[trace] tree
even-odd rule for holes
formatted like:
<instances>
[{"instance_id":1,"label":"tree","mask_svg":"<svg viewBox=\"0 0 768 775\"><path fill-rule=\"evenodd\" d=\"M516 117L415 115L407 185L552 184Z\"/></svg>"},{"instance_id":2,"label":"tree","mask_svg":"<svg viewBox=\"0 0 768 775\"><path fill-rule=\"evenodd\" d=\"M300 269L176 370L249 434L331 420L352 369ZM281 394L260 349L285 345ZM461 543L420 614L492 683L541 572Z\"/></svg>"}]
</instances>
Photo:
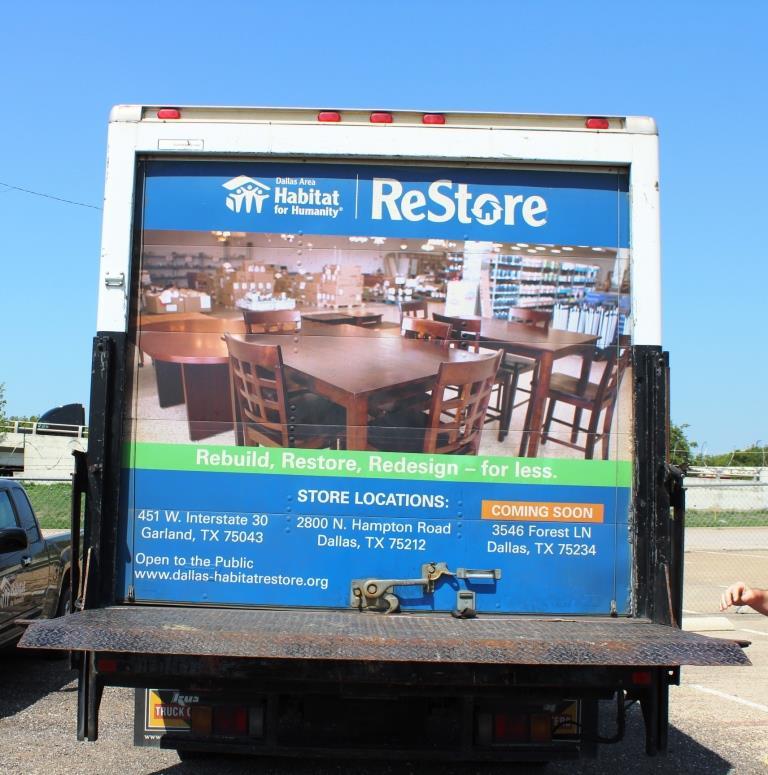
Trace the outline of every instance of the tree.
<instances>
[{"instance_id":1,"label":"tree","mask_svg":"<svg viewBox=\"0 0 768 775\"><path fill-rule=\"evenodd\" d=\"M761 446L760 442L755 443L746 448L720 454L707 456L707 465L720 466L749 467L765 467L768 460L768 446Z\"/></svg>"},{"instance_id":2,"label":"tree","mask_svg":"<svg viewBox=\"0 0 768 775\"><path fill-rule=\"evenodd\" d=\"M680 468L685 472L694 461L694 451L698 446L697 442L688 439L685 432L689 425L684 423L680 425L670 422L670 462Z\"/></svg>"}]
</instances>

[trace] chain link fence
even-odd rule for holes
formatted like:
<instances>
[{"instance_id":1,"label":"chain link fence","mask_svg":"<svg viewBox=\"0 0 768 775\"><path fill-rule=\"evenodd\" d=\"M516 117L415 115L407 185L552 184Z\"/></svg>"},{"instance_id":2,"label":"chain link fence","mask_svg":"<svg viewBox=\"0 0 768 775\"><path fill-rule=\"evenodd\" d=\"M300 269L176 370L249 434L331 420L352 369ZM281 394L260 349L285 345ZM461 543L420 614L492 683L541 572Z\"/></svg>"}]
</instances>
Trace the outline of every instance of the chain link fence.
<instances>
[{"instance_id":1,"label":"chain link fence","mask_svg":"<svg viewBox=\"0 0 768 775\"><path fill-rule=\"evenodd\" d=\"M768 587L768 468L726 467L690 467L685 480L686 493L685 572L684 608L687 614L710 614L718 612L718 602L723 590L735 581L744 581L751 586Z\"/></svg>"},{"instance_id":2,"label":"chain link fence","mask_svg":"<svg viewBox=\"0 0 768 775\"><path fill-rule=\"evenodd\" d=\"M72 487L71 481L56 479L36 479L18 477L14 479L24 486L42 529L70 529L70 518Z\"/></svg>"},{"instance_id":3,"label":"chain link fence","mask_svg":"<svg viewBox=\"0 0 768 775\"><path fill-rule=\"evenodd\" d=\"M768 526L768 468L720 467L691 467L685 479L686 495L686 527L733 528Z\"/></svg>"}]
</instances>

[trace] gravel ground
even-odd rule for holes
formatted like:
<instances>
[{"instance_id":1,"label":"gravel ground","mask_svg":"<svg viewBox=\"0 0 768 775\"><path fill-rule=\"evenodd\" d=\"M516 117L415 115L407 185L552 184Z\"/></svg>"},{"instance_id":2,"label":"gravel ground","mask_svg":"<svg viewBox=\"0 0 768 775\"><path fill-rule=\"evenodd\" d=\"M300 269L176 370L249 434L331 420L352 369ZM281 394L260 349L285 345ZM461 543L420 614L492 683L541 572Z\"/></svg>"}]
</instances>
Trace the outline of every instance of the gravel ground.
<instances>
[{"instance_id":1,"label":"gravel ground","mask_svg":"<svg viewBox=\"0 0 768 775\"><path fill-rule=\"evenodd\" d=\"M484 769L438 765L390 765L383 763L355 763L283 762L235 759L180 763L174 752L132 747L133 694L129 689L107 689L101 711L100 739L94 743L78 743L75 738L76 683L65 662L19 653L6 657L0 669L0 772L16 775L81 775L85 773L118 773L144 775L167 773L247 773L310 775L329 773L340 775L415 773L422 775L517 772L526 772L526 767ZM597 761L551 764L548 773L764 773L768 771L768 749L761 733L768 725L768 707L746 697L762 691L768 666L768 629L761 641L750 648L751 657L761 665L754 668L690 668L685 671L683 686L672 690L670 744L666 758L647 759L643 752L643 725L637 706L630 709L625 740L619 745L602 747ZM605 734L611 732L610 710L606 708ZM755 706L743 704L731 698L753 702Z\"/></svg>"},{"instance_id":2,"label":"gravel ground","mask_svg":"<svg viewBox=\"0 0 768 775\"><path fill-rule=\"evenodd\" d=\"M528 767L483 768L375 763L321 763L313 761L268 761L244 759L180 762L174 752L132 747L133 695L130 690L107 688L101 708L100 739L94 743L78 743L75 737L76 683L66 660L45 658L32 652L0 653L0 773L10 775L86 775L95 774L148 775L198 773L262 773L266 775L393 775L401 773L428 775L527 772ZM754 641L748 652L754 666L730 668L684 668L682 686L671 689L669 752L666 756L648 760L643 751L643 724L637 705L629 710L626 737L619 745L602 746L597 760L580 763L554 763L547 768L546 773L696 773L700 775L727 773L768 773L768 724L768 618L749 613L718 617L724 631L706 634ZM713 601L710 609L697 611L712 616L723 580L714 571L713 555L707 551L686 555L687 575L702 600ZM610 708L605 707L604 735L612 734L614 724Z\"/></svg>"}]
</instances>

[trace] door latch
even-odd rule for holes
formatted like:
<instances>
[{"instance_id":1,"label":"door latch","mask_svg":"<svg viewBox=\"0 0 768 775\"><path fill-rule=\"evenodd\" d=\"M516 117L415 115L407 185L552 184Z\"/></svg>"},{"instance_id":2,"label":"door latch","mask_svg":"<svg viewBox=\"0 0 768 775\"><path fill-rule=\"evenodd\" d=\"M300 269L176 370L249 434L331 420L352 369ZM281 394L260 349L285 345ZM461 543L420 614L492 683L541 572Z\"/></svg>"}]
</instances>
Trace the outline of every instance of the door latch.
<instances>
[{"instance_id":1,"label":"door latch","mask_svg":"<svg viewBox=\"0 0 768 775\"><path fill-rule=\"evenodd\" d=\"M443 576L455 576L453 572L449 570L445 562L421 564L421 578L389 579L378 579L374 578L353 580L351 584L350 599L350 605L361 610L370 610L382 612L387 614L397 612L400 607L400 599L393 591L395 587L406 586L421 586L427 594L434 592L436 582Z\"/></svg>"}]
</instances>

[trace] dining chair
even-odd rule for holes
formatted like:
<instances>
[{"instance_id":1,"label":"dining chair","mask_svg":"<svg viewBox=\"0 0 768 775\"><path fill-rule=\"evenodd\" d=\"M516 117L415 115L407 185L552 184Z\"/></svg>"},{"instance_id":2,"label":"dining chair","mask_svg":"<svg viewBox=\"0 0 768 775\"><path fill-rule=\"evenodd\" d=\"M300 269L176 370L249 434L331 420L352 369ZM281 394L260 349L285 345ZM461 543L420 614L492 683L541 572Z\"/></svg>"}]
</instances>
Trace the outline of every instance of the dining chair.
<instances>
[{"instance_id":1,"label":"dining chair","mask_svg":"<svg viewBox=\"0 0 768 775\"><path fill-rule=\"evenodd\" d=\"M496 396L494 404L489 407L486 416L486 423L498 421L499 425L497 437L499 441L504 441L509 432L512 413L515 407L514 400L520 375L527 371L533 371L536 362L520 359L505 353L496 378ZM481 330L482 322L480 318L464 319L464 318L433 313L433 320L451 325L451 339L458 346L478 352L483 351L487 352L494 348L481 348Z\"/></svg>"},{"instance_id":2,"label":"dining chair","mask_svg":"<svg viewBox=\"0 0 768 775\"><path fill-rule=\"evenodd\" d=\"M480 345L481 319L477 318L466 319L458 316L450 316L439 313L432 313L432 320L451 326L451 340L457 345L463 346L464 349L471 349L475 351L479 351Z\"/></svg>"},{"instance_id":3,"label":"dining chair","mask_svg":"<svg viewBox=\"0 0 768 775\"><path fill-rule=\"evenodd\" d=\"M396 407L402 408L423 403L428 397L428 391L423 388L415 387L407 387L384 391L373 396L369 402L369 416L376 417L391 411ZM450 340L451 328L449 324L423 318L406 317L402 319L401 330L402 338L438 343L447 348Z\"/></svg>"},{"instance_id":4,"label":"dining chair","mask_svg":"<svg viewBox=\"0 0 768 775\"><path fill-rule=\"evenodd\" d=\"M242 309L243 317L249 334L272 333L293 333L299 330L301 326L301 314L299 310L292 309L286 310L254 310Z\"/></svg>"},{"instance_id":5,"label":"dining chair","mask_svg":"<svg viewBox=\"0 0 768 775\"><path fill-rule=\"evenodd\" d=\"M470 361L451 361L441 363L437 377L427 401L423 406L397 410L377 418L368 430L369 448L382 451L417 452L432 454L477 454L490 398L503 353L499 351L490 356Z\"/></svg>"},{"instance_id":6,"label":"dining chair","mask_svg":"<svg viewBox=\"0 0 768 775\"><path fill-rule=\"evenodd\" d=\"M510 391L513 397L513 403L510 409L510 415L518 407L529 402L535 378L535 372L532 379L530 389L519 385L519 378L522 374L535 371L537 365L535 359L511 353L506 353L503 363L504 367L514 371L513 380L514 387ZM545 332L549 330L552 317L551 312L523 307L510 307L508 314L509 322L522 323ZM526 393L529 397L514 404L514 398L518 392Z\"/></svg>"},{"instance_id":7,"label":"dining chair","mask_svg":"<svg viewBox=\"0 0 768 775\"><path fill-rule=\"evenodd\" d=\"M346 419L344 410L339 406L315 394L305 390L289 392L283 364L281 347L277 345L245 342L225 334L229 357L233 410L245 446L261 446L319 448L338 446L344 434Z\"/></svg>"},{"instance_id":8,"label":"dining chair","mask_svg":"<svg viewBox=\"0 0 768 775\"><path fill-rule=\"evenodd\" d=\"M401 324L401 333L404 338L415 339L439 342L444 343L447 347L451 334L451 325L448 323L435 321L424 318L408 317L404 317Z\"/></svg>"},{"instance_id":9,"label":"dining chair","mask_svg":"<svg viewBox=\"0 0 768 775\"><path fill-rule=\"evenodd\" d=\"M510 307L508 313L508 320L511 322L518 322L526 324L539 329L548 330L551 323L551 312L523 307Z\"/></svg>"},{"instance_id":10,"label":"dining chair","mask_svg":"<svg viewBox=\"0 0 768 775\"><path fill-rule=\"evenodd\" d=\"M581 371L578 377L558 372L552 373L548 395L548 406L542 433L541 444L551 441L585 452L585 459L593 459L596 443L602 439L602 459L608 460L611 424L622 378L630 362L631 352L629 337L620 336L618 344L601 350L592 346L584 348L581 353ZM571 421L555 418L554 414L558 401L575 407ZM549 435L552 422L572 429L569 440ZM590 381L592 366L598 358L604 359L604 369L598 381ZM581 426L582 411L591 412L587 427ZM577 444L580 432L586 434L585 445ZM604 418L602 430L598 431L601 414Z\"/></svg>"},{"instance_id":11,"label":"dining chair","mask_svg":"<svg viewBox=\"0 0 768 775\"><path fill-rule=\"evenodd\" d=\"M425 299L420 301L400 302L398 304L401 321L408 317L423 319L429 318L428 303Z\"/></svg>"}]
</instances>

